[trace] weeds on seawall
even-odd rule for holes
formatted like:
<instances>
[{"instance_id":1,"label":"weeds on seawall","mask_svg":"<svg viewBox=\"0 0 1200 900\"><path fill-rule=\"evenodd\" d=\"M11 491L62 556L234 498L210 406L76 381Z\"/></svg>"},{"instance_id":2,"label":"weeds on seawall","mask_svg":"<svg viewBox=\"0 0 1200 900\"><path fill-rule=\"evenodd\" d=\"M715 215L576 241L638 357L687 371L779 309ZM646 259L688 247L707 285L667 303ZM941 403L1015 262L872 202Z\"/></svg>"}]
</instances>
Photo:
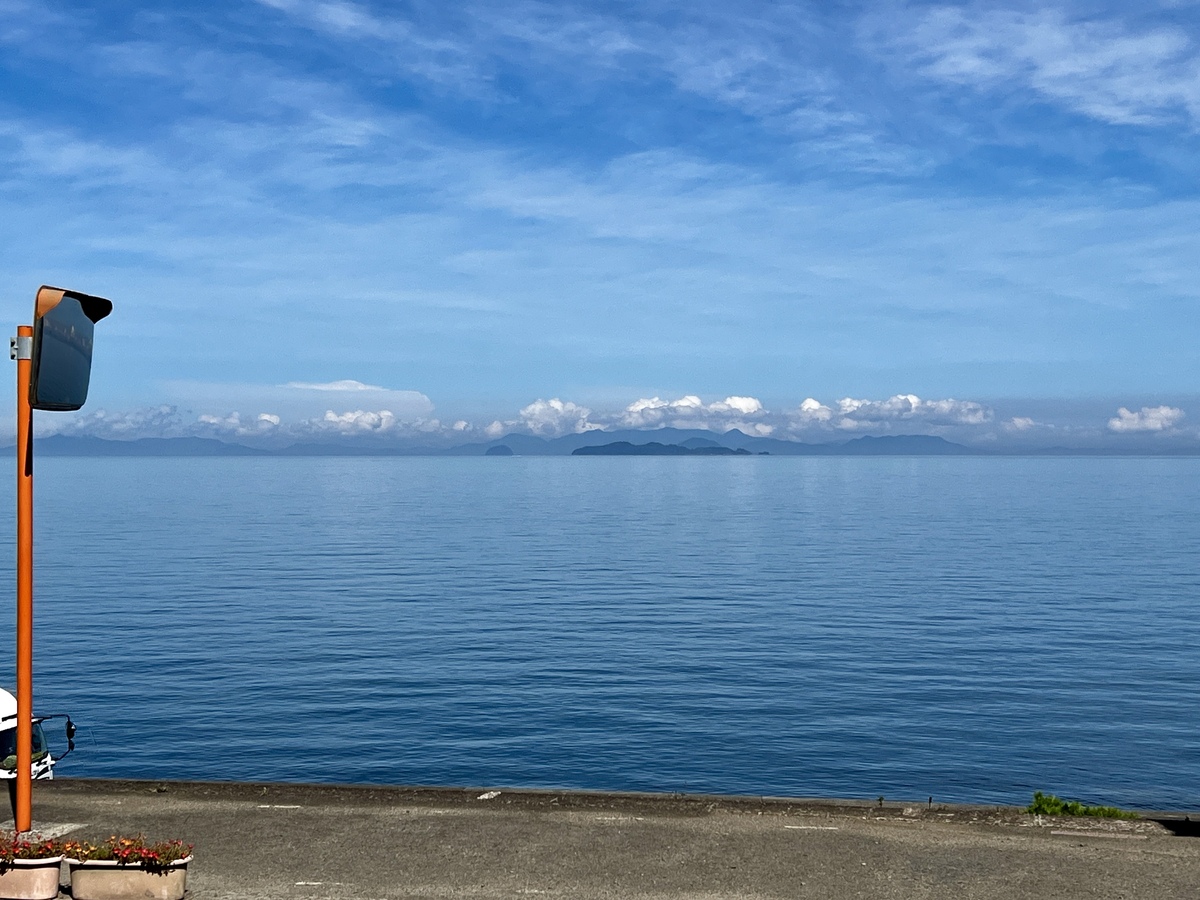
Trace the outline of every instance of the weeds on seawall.
<instances>
[{"instance_id":1,"label":"weeds on seawall","mask_svg":"<svg viewBox=\"0 0 1200 900\"><path fill-rule=\"evenodd\" d=\"M1089 806L1077 801L1065 800L1054 795L1036 791L1031 804L1027 807L1027 811L1032 814L1063 816L1082 816L1121 819L1135 819L1140 818L1137 813L1109 806Z\"/></svg>"}]
</instances>

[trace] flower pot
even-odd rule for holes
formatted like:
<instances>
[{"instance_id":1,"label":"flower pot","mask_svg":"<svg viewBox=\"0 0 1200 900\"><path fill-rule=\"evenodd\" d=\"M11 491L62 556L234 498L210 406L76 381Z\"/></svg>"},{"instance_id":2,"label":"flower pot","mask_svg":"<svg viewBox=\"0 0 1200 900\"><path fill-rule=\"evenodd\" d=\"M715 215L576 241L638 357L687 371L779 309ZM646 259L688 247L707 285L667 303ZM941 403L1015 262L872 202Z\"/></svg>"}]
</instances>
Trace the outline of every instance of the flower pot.
<instances>
[{"instance_id":1,"label":"flower pot","mask_svg":"<svg viewBox=\"0 0 1200 900\"><path fill-rule=\"evenodd\" d=\"M5 900L51 900L58 896L61 856L35 859L15 859L10 863L0 865L3 869L0 873L0 899Z\"/></svg>"},{"instance_id":2,"label":"flower pot","mask_svg":"<svg viewBox=\"0 0 1200 900\"><path fill-rule=\"evenodd\" d=\"M148 868L138 864L122 864L112 860L97 860L83 861L67 858L70 871L72 897L76 900L160 900L182 900L186 889L187 866L193 857L189 856L169 864Z\"/></svg>"}]
</instances>

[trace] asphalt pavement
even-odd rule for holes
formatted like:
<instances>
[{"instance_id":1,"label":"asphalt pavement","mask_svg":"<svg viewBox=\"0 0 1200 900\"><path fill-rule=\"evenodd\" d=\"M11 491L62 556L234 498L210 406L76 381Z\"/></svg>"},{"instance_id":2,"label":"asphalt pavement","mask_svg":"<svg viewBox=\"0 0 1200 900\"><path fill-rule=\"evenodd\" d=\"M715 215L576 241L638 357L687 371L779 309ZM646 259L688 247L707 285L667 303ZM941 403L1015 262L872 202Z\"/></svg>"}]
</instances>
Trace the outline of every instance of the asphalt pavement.
<instances>
[{"instance_id":1,"label":"asphalt pavement","mask_svg":"<svg viewBox=\"0 0 1200 900\"><path fill-rule=\"evenodd\" d=\"M188 880L192 900L367 898L828 898L1183 898L1200 896L1200 839L1183 812L1129 821L1039 818L1008 808L911 803L508 790L482 787L469 790L65 779L34 784L34 829L72 837L104 838L117 832L186 840L197 845Z\"/></svg>"}]
</instances>

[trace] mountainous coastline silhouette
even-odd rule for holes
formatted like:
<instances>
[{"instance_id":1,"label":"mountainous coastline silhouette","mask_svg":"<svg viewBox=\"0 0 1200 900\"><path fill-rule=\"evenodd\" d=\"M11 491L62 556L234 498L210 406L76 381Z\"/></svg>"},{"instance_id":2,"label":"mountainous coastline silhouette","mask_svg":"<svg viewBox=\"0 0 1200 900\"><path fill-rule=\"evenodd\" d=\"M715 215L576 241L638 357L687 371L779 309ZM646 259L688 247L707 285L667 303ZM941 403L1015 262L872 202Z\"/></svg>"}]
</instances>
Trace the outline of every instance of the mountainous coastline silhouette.
<instances>
[{"instance_id":1,"label":"mountainous coastline silhouette","mask_svg":"<svg viewBox=\"0 0 1200 900\"><path fill-rule=\"evenodd\" d=\"M973 448L930 435L863 436L843 441L811 443L748 435L736 428L722 434L699 429L664 428L653 430L590 431L550 438L514 432L488 441L444 447L398 442L383 435L343 438L337 441L296 443L282 446L252 446L203 437L149 438L118 440L88 436L55 435L35 439L35 455L86 457L284 457L451 456L686 455L732 455L739 451L776 456L1003 456L1016 455L1063 456L1124 456L1128 455L1197 456L1196 447L1139 442L1120 447L1054 447L1016 449L1003 447ZM622 443L638 447L654 444L679 450L621 451L574 453L578 450Z\"/></svg>"}]
</instances>

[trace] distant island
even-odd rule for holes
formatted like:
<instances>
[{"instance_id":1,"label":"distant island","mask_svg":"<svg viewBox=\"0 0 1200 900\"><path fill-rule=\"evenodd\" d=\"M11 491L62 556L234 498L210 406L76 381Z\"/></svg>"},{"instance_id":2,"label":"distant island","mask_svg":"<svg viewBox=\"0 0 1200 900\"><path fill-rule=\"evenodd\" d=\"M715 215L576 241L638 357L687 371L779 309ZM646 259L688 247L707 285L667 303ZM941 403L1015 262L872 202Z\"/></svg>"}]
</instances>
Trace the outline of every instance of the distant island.
<instances>
[{"instance_id":1,"label":"distant island","mask_svg":"<svg viewBox=\"0 0 1200 900\"><path fill-rule=\"evenodd\" d=\"M689 447L676 444L664 444L656 442L641 444L634 444L627 441L620 441L601 445L580 447L571 452L572 456L712 456L751 456L750 450L742 449L733 449L722 446L699 446Z\"/></svg>"},{"instance_id":2,"label":"distant island","mask_svg":"<svg viewBox=\"0 0 1200 900\"><path fill-rule=\"evenodd\" d=\"M735 428L719 434L708 430L665 427L651 430L588 431L549 437L513 432L484 441L447 446L423 442L420 437L396 438L384 435L345 437L309 443L257 442L250 446L209 437L189 436L117 440L88 436L52 435L35 439L35 456L110 457L313 457L472 456L480 457L596 455L651 456L732 456L753 455L788 456L985 456L1037 455L1041 456L1104 455L1200 456L1200 445L1187 442L1169 444L1153 438L1134 439L1107 446L1021 448L1003 445L965 446L934 435L915 434L864 436L821 443L811 443L775 437L747 434Z\"/></svg>"}]
</instances>

